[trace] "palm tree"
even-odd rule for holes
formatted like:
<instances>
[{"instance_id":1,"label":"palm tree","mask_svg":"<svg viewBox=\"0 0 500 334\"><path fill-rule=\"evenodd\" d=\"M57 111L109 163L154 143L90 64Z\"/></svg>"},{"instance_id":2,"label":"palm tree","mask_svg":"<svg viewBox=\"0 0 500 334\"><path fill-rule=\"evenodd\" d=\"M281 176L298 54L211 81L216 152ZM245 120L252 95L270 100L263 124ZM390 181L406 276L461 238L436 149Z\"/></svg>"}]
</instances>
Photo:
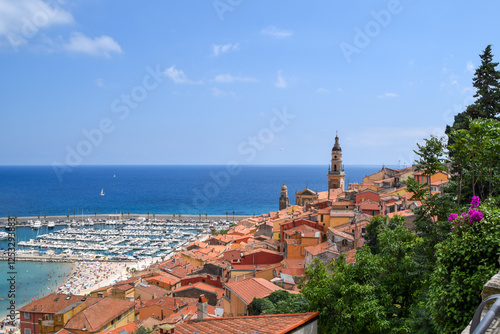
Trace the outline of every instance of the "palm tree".
<instances>
[{"instance_id":1,"label":"palm tree","mask_svg":"<svg viewBox=\"0 0 500 334\"><path fill-rule=\"evenodd\" d=\"M235 213L234 209L232 213L233 215L233 224L235 220L234 217Z\"/></svg>"},{"instance_id":2,"label":"palm tree","mask_svg":"<svg viewBox=\"0 0 500 334\"><path fill-rule=\"evenodd\" d=\"M74 217L74 221L76 218L76 211L73 211Z\"/></svg>"},{"instance_id":3,"label":"palm tree","mask_svg":"<svg viewBox=\"0 0 500 334\"><path fill-rule=\"evenodd\" d=\"M150 214L148 210L147 215L149 221L149 216Z\"/></svg>"},{"instance_id":4,"label":"palm tree","mask_svg":"<svg viewBox=\"0 0 500 334\"><path fill-rule=\"evenodd\" d=\"M128 211L128 217L130 220L130 211Z\"/></svg>"},{"instance_id":5,"label":"palm tree","mask_svg":"<svg viewBox=\"0 0 500 334\"><path fill-rule=\"evenodd\" d=\"M201 222L201 213L199 213L199 222Z\"/></svg>"},{"instance_id":6,"label":"palm tree","mask_svg":"<svg viewBox=\"0 0 500 334\"><path fill-rule=\"evenodd\" d=\"M205 213L206 220L208 220L207 217L207 213Z\"/></svg>"},{"instance_id":7,"label":"palm tree","mask_svg":"<svg viewBox=\"0 0 500 334\"><path fill-rule=\"evenodd\" d=\"M68 212L67 217L69 220L69 214Z\"/></svg>"},{"instance_id":8,"label":"palm tree","mask_svg":"<svg viewBox=\"0 0 500 334\"><path fill-rule=\"evenodd\" d=\"M228 212L226 210L226 221L228 221Z\"/></svg>"},{"instance_id":9,"label":"palm tree","mask_svg":"<svg viewBox=\"0 0 500 334\"><path fill-rule=\"evenodd\" d=\"M153 212L153 219L155 219L155 214Z\"/></svg>"},{"instance_id":10,"label":"palm tree","mask_svg":"<svg viewBox=\"0 0 500 334\"><path fill-rule=\"evenodd\" d=\"M96 220L97 219L96 214L97 216L97 212L95 210L94 215Z\"/></svg>"},{"instance_id":11,"label":"palm tree","mask_svg":"<svg viewBox=\"0 0 500 334\"><path fill-rule=\"evenodd\" d=\"M173 213L173 218L175 218L175 213Z\"/></svg>"}]
</instances>

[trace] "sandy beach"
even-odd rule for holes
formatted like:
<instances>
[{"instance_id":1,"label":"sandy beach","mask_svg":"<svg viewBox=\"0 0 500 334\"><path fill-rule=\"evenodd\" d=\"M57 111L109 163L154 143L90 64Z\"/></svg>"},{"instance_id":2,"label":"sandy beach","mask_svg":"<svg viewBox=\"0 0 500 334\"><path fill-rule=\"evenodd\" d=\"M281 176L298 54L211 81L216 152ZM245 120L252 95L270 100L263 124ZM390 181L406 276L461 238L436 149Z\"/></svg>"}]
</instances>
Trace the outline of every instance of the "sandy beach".
<instances>
[{"instance_id":1,"label":"sandy beach","mask_svg":"<svg viewBox=\"0 0 500 334\"><path fill-rule=\"evenodd\" d=\"M135 262L128 261L112 262L103 262L83 261L77 262L73 271L66 283L60 286L57 292L67 294L67 293L83 295L88 294L94 290L103 287L111 285L118 281L125 280L131 277L130 269L135 269L139 271L148 267L154 263L162 260L158 257L149 259L139 260Z\"/></svg>"}]
</instances>

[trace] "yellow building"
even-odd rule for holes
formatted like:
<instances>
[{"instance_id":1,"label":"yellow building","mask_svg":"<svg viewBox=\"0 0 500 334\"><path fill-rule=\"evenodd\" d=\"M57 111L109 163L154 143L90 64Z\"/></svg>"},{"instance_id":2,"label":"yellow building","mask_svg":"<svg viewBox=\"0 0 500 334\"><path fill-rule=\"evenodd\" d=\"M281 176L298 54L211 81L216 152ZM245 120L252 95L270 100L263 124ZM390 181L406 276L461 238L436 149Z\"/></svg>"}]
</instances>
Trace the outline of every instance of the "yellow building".
<instances>
[{"instance_id":1,"label":"yellow building","mask_svg":"<svg viewBox=\"0 0 500 334\"><path fill-rule=\"evenodd\" d=\"M47 319L41 322L40 330L40 334L54 333L64 328L72 333L81 334L94 333L117 328L135 320L135 302L108 298L84 298L80 301L72 304L54 314L52 320Z\"/></svg>"}]
</instances>

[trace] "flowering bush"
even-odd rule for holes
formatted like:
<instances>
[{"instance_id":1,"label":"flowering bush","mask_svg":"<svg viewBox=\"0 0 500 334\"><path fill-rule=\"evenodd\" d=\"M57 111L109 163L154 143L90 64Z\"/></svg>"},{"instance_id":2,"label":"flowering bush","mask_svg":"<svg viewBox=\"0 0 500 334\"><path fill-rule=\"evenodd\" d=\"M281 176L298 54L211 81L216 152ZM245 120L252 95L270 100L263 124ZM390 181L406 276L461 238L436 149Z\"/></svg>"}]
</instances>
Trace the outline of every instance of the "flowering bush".
<instances>
[{"instance_id":1,"label":"flowering bush","mask_svg":"<svg viewBox=\"0 0 500 334\"><path fill-rule=\"evenodd\" d=\"M471 206L467 213L464 212L459 215L455 213L451 213L448 219L452 224L451 231L457 231L462 232L468 225L472 226L473 224L482 220L483 219L483 215L480 211L478 207L480 203L480 200L478 196L474 196L471 201Z\"/></svg>"}]
</instances>

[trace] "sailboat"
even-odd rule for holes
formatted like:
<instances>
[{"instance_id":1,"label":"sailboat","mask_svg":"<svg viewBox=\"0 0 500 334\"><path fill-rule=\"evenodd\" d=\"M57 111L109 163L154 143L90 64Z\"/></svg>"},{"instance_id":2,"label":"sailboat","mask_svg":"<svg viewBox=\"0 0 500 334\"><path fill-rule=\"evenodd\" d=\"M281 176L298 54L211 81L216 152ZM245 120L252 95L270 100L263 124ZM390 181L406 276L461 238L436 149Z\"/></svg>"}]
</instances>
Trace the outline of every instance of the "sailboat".
<instances>
[{"instance_id":1,"label":"sailboat","mask_svg":"<svg viewBox=\"0 0 500 334\"><path fill-rule=\"evenodd\" d=\"M100 196L105 196L105 194L102 188L101 191Z\"/></svg>"}]
</instances>

